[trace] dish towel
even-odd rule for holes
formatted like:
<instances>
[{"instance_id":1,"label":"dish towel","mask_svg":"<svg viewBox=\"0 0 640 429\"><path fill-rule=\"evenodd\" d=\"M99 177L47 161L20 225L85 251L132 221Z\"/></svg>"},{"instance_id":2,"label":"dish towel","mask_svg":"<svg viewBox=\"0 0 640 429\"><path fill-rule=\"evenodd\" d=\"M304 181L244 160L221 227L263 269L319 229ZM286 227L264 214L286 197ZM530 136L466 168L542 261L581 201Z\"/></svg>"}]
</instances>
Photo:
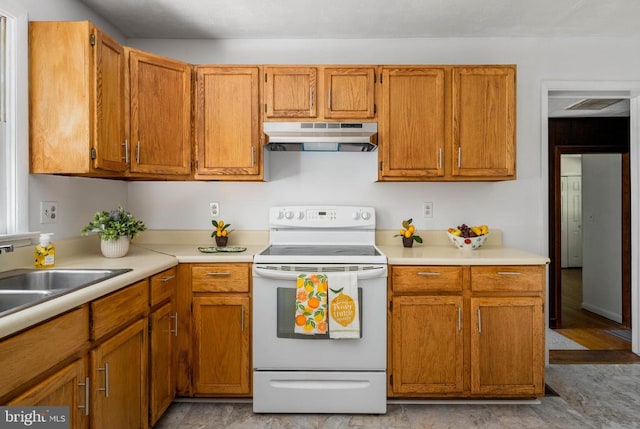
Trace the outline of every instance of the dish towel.
<instances>
[{"instance_id":1,"label":"dish towel","mask_svg":"<svg viewBox=\"0 0 640 429\"><path fill-rule=\"evenodd\" d=\"M300 334L307 335L326 334L327 330L327 296L328 280L326 274L312 273L303 273L298 276L296 287L296 298L295 325L294 332Z\"/></svg>"},{"instance_id":2,"label":"dish towel","mask_svg":"<svg viewBox=\"0 0 640 429\"><path fill-rule=\"evenodd\" d=\"M329 336L333 339L360 339L360 324L357 281L357 273L331 273L329 276Z\"/></svg>"}]
</instances>

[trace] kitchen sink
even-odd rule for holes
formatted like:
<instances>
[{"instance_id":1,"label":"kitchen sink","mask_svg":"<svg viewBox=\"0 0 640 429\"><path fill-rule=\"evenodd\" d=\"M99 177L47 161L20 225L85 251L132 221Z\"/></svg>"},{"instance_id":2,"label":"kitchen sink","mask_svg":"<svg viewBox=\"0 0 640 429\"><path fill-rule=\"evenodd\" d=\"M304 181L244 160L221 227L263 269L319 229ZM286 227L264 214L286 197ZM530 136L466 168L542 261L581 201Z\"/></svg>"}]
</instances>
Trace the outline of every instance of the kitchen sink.
<instances>
[{"instance_id":1,"label":"kitchen sink","mask_svg":"<svg viewBox=\"0 0 640 429\"><path fill-rule=\"evenodd\" d=\"M17 269L0 273L0 317L29 307L76 290L122 274L132 269L48 269L44 270L26 269Z\"/></svg>"}]
</instances>

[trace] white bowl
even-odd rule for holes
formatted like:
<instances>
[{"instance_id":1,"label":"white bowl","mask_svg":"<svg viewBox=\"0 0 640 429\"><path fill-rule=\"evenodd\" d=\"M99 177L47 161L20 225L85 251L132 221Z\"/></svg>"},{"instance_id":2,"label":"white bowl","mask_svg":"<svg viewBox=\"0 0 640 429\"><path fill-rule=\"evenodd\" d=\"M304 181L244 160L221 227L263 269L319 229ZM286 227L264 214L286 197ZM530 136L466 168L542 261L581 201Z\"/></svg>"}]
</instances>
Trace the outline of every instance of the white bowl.
<instances>
[{"instance_id":1,"label":"white bowl","mask_svg":"<svg viewBox=\"0 0 640 429\"><path fill-rule=\"evenodd\" d=\"M484 243L489 235L489 233L484 235L473 237L468 237L468 238L457 236L447 232L447 234L451 242L457 247L461 249L475 250L480 248Z\"/></svg>"}]
</instances>

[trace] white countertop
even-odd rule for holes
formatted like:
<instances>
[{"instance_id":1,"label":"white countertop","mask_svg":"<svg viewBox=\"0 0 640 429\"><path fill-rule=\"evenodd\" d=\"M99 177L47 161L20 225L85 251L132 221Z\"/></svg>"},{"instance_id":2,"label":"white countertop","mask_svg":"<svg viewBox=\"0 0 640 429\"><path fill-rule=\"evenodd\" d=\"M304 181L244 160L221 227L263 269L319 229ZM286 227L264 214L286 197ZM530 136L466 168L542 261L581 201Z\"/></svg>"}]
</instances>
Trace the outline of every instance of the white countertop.
<instances>
[{"instance_id":1,"label":"white countertop","mask_svg":"<svg viewBox=\"0 0 640 429\"><path fill-rule=\"evenodd\" d=\"M246 251L238 253L200 253L198 246L210 246L211 238L201 232L171 231L149 234L146 240L136 240L125 257L111 259L103 257L100 253L98 241L74 239L57 250L56 268L103 268L107 269L130 268L132 271L58 297L32 307L0 318L0 338L14 333L48 319L181 263L252 263L254 255L266 246L269 237L262 232L237 234L237 242L233 241L232 246L246 247ZM414 244L413 248L404 248L398 239L390 240L391 234L385 231L378 234L376 241L380 241L379 248L387 256L389 264L404 265L540 265L550 263L546 257L516 249L502 247L497 233L493 243L478 250L460 250L438 237L427 240L431 245ZM31 268L32 247L17 250L15 255L8 258L4 256L0 270L25 267Z\"/></svg>"},{"instance_id":2,"label":"white countertop","mask_svg":"<svg viewBox=\"0 0 640 429\"><path fill-rule=\"evenodd\" d=\"M549 263L549 258L517 249L502 247L485 247L475 250L461 250L452 245L440 246L422 246L415 243L413 248L405 248L401 245L382 245L377 247L387 256L388 264L403 265L541 265Z\"/></svg>"}]
</instances>

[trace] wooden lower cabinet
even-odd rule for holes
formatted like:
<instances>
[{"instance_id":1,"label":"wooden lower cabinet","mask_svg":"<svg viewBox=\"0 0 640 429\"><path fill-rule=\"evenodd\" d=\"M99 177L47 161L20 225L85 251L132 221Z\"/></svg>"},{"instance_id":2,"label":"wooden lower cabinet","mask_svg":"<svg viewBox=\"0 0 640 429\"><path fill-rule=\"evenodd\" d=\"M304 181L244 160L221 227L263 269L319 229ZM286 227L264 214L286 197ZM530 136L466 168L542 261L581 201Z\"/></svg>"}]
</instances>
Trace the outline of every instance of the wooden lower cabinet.
<instances>
[{"instance_id":1,"label":"wooden lower cabinet","mask_svg":"<svg viewBox=\"0 0 640 429\"><path fill-rule=\"evenodd\" d=\"M193 333L194 337L193 370L193 387L195 395L241 395L250 393L250 375L251 371L249 356L250 332L250 319L249 315L250 301L249 296L201 296L193 298Z\"/></svg>"},{"instance_id":2,"label":"wooden lower cabinet","mask_svg":"<svg viewBox=\"0 0 640 429\"><path fill-rule=\"evenodd\" d=\"M542 302L540 298L517 297L501 298L486 297L488 298L471 298L472 327L471 332L471 391L475 394L500 395L507 394L538 395L544 391L543 375L544 361L544 327Z\"/></svg>"},{"instance_id":3,"label":"wooden lower cabinet","mask_svg":"<svg viewBox=\"0 0 640 429\"><path fill-rule=\"evenodd\" d=\"M176 332L176 315L173 311L171 302L167 302L158 309L152 312L149 317L150 365L149 395L150 415L150 424L154 425L171 403L175 396L174 349L174 340Z\"/></svg>"},{"instance_id":4,"label":"wooden lower cabinet","mask_svg":"<svg viewBox=\"0 0 640 429\"><path fill-rule=\"evenodd\" d=\"M90 352L91 372L93 382L91 388L92 399L90 416L92 429L103 428L118 428L127 429L148 428L147 377L148 342L147 333L147 319L143 318L136 321L98 346Z\"/></svg>"},{"instance_id":5,"label":"wooden lower cabinet","mask_svg":"<svg viewBox=\"0 0 640 429\"><path fill-rule=\"evenodd\" d=\"M390 397L432 397L489 398L512 397L530 398L544 395L544 278L545 266L487 266L479 267L391 266L389 290L389 378L388 393Z\"/></svg>"},{"instance_id":6,"label":"wooden lower cabinet","mask_svg":"<svg viewBox=\"0 0 640 429\"><path fill-rule=\"evenodd\" d=\"M392 347L393 359L392 384L394 392L411 393L462 392L463 388L463 334L461 322L462 298L454 296L422 296L416 297L400 296L393 298L393 343Z\"/></svg>"},{"instance_id":7,"label":"wooden lower cabinet","mask_svg":"<svg viewBox=\"0 0 640 429\"><path fill-rule=\"evenodd\" d=\"M89 412L87 406L89 399L89 380L87 374L85 359L78 359L65 367L19 396L8 402L8 406L69 406L69 428L74 429L86 428Z\"/></svg>"}]
</instances>

